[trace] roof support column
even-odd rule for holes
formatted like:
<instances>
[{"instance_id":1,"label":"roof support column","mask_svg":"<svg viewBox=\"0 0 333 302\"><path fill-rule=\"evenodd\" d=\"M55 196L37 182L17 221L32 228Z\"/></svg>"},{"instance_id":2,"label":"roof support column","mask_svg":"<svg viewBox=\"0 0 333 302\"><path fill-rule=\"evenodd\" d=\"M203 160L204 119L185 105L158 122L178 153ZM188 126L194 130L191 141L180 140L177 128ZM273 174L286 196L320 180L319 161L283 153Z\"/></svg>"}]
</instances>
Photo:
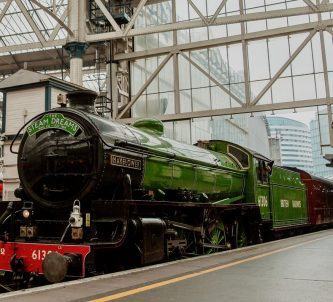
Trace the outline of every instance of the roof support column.
<instances>
[{"instance_id":1,"label":"roof support column","mask_svg":"<svg viewBox=\"0 0 333 302\"><path fill-rule=\"evenodd\" d=\"M181 109L180 106L180 91L179 70L179 54L174 52L173 57L173 64L174 84L174 92L175 114L180 113ZM172 0L172 22L177 23L176 0ZM177 31L173 31L173 44L175 47L178 43Z\"/></svg>"},{"instance_id":2,"label":"roof support column","mask_svg":"<svg viewBox=\"0 0 333 302\"><path fill-rule=\"evenodd\" d=\"M83 57L88 46L86 39L86 27L85 23L87 10L86 0L72 0L68 2L68 23L69 27L74 34L73 38L69 35L67 44L64 47L70 56L70 81L76 84L82 85L83 79Z\"/></svg>"},{"instance_id":3,"label":"roof support column","mask_svg":"<svg viewBox=\"0 0 333 302\"><path fill-rule=\"evenodd\" d=\"M117 77L118 66L118 63L112 60L113 58L113 47L114 49L113 41L109 41L109 42L106 48L106 55L107 59L106 66L106 84L107 98L111 100L112 102L111 106L112 110L112 118L115 120L118 114L119 98L118 80Z\"/></svg>"},{"instance_id":4,"label":"roof support column","mask_svg":"<svg viewBox=\"0 0 333 302\"><path fill-rule=\"evenodd\" d=\"M110 64L111 72L111 90L112 108L112 118L115 120L118 114L119 99L118 94L118 85L117 76L118 64L113 62Z\"/></svg>"},{"instance_id":5,"label":"roof support column","mask_svg":"<svg viewBox=\"0 0 333 302\"><path fill-rule=\"evenodd\" d=\"M88 43L76 42L68 42L64 47L69 54L70 56L70 78L71 82L78 85L82 85L83 81L83 56L85 52L88 47Z\"/></svg>"}]
</instances>

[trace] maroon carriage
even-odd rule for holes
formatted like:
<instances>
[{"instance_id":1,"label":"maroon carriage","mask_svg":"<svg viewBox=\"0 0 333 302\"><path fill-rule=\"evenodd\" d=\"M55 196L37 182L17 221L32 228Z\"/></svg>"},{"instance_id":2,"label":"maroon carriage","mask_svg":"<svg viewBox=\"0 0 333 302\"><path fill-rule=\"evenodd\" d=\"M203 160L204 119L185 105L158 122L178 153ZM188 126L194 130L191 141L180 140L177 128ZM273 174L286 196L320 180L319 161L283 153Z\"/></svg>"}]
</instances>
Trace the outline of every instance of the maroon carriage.
<instances>
[{"instance_id":1,"label":"maroon carriage","mask_svg":"<svg viewBox=\"0 0 333 302\"><path fill-rule=\"evenodd\" d=\"M326 224L333 223L333 182L326 179L320 178L312 175L305 171L298 169L292 169L297 170L300 174L303 182L306 186L307 190L308 210L309 214L309 221L311 225L322 225Z\"/></svg>"}]
</instances>

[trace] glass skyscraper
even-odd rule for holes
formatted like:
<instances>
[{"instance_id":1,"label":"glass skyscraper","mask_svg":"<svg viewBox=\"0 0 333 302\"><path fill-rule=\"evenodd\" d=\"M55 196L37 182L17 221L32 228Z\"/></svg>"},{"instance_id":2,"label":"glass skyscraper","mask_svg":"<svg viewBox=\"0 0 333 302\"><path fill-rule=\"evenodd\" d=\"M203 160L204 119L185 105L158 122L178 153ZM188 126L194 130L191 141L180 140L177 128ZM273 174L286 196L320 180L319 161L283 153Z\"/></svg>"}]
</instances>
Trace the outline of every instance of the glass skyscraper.
<instances>
[{"instance_id":1,"label":"glass skyscraper","mask_svg":"<svg viewBox=\"0 0 333 302\"><path fill-rule=\"evenodd\" d=\"M280 117L267 117L271 137L280 139L281 164L284 166L295 167L304 170L308 172L313 173L313 165L312 152L311 139L310 132L308 126L303 123L288 118Z\"/></svg>"}]
</instances>

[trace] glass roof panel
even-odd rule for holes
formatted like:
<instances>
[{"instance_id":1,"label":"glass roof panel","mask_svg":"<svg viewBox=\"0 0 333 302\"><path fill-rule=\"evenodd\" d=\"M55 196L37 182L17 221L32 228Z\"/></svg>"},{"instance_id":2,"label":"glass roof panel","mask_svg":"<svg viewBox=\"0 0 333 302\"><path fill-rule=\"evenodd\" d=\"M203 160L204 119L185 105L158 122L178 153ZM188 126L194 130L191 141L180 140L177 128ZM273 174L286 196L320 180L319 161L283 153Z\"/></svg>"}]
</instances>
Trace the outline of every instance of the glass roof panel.
<instances>
[{"instance_id":1,"label":"glass roof panel","mask_svg":"<svg viewBox=\"0 0 333 302\"><path fill-rule=\"evenodd\" d=\"M30 43L36 43L40 42L38 37L39 33L35 33L32 27L35 25L39 30L42 36L46 41L49 40L58 23L51 15L35 4L27 0L19 0L25 8L30 17L26 18L16 1L12 1L4 15L0 23L0 56L31 51L36 51L49 48L45 47L37 49L36 46L29 46ZM61 18L67 7L68 0L39 0L40 4L45 6L51 13L55 13L59 19ZM58 33L55 36L55 40L64 39L67 35L66 30L60 29ZM19 46L17 50L10 52L6 51L6 46ZM6 1L0 1L0 14L6 7ZM64 22L66 23L67 16Z\"/></svg>"}]
</instances>

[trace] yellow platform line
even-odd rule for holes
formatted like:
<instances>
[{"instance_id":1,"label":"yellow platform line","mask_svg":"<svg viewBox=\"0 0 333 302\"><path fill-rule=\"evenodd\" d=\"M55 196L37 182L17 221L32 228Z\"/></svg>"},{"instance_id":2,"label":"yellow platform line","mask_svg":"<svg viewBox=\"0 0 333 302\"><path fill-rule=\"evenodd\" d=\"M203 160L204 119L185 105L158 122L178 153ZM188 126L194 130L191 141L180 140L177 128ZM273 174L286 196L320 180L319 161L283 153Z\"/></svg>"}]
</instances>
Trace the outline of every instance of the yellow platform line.
<instances>
[{"instance_id":1,"label":"yellow platform line","mask_svg":"<svg viewBox=\"0 0 333 302\"><path fill-rule=\"evenodd\" d=\"M221 270L228 268L248 262L263 258L271 255L289 250L301 246L302 246L325 238L329 236L323 236L323 237L311 240L279 249L264 253L254 256L225 264L212 268L193 273L163 281L130 290L125 291L89 301L90 302L105 302L112 301L144 292L157 288L172 284L193 278L203 275Z\"/></svg>"}]
</instances>

